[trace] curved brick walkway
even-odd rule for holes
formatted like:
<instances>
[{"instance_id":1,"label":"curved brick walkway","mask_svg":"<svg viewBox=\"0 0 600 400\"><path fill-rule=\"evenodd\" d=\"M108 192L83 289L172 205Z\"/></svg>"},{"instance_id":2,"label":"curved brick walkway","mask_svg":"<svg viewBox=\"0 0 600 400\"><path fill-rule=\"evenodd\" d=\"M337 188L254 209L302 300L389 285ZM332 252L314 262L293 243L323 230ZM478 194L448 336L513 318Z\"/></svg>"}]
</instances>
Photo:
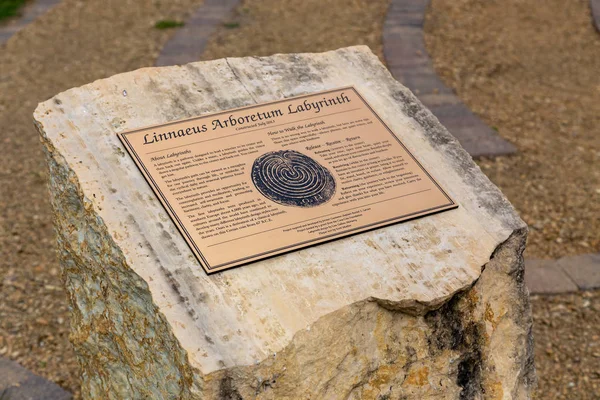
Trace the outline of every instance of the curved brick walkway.
<instances>
[{"instance_id":1,"label":"curved brick walkway","mask_svg":"<svg viewBox=\"0 0 600 400\"><path fill-rule=\"evenodd\" d=\"M241 0L206 0L186 22L184 27L179 29L176 33L164 46L155 64L156 66L179 65L188 63L198 61L207 44L208 40L219 24L221 24L225 19L239 3Z\"/></svg>"},{"instance_id":2,"label":"curved brick walkway","mask_svg":"<svg viewBox=\"0 0 600 400\"><path fill-rule=\"evenodd\" d=\"M22 16L11 19L5 22L0 23L0 45L4 44L10 37L40 16L59 3L62 0L38 0L30 3L25 6L22 11Z\"/></svg>"},{"instance_id":3,"label":"curved brick walkway","mask_svg":"<svg viewBox=\"0 0 600 400\"><path fill-rule=\"evenodd\" d=\"M392 0L384 25L383 36L384 55L389 68L394 77L414 92L417 96L433 113L440 121L460 142L463 147L473 156L494 156L508 154L516 152L516 148L502 138L475 115L463 104L453 91L442 83L435 72L431 61L425 47L423 35L423 25L425 13L430 0Z\"/></svg>"},{"instance_id":4,"label":"curved brick walkway","mask_svg":"<svg viewBox=\"0 0 600 400\"><path fill-rule=\"evenodd\" d=\"M600 32L600 0L590 0L590 4L591 8L592 16L596 29Z\"/></svg>"}]
</instances>

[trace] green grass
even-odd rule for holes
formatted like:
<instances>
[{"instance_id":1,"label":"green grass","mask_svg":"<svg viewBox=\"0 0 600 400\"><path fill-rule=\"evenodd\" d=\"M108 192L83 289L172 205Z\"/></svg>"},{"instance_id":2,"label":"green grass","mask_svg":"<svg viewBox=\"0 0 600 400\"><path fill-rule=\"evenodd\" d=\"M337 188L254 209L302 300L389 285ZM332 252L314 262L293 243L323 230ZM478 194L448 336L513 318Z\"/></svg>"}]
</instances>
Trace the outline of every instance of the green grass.
<instances>
[{"instance_id":1,"label":"green grass","mask_svg":"<svg viewBox=\"0 0 600 400\"><path fill-rule=\"evenodd\" d=\"M19 11L21 7L25 4L26 0L0 0L0 21L12 17L17 16Z\"/></svg>"},{"instance_id":2,"label":"green grass","mask_svg":"<svg viewBox=\"0 0 600 400\"><path fill-rule=\"evenodd\" d=\"M166 29L170 29L184 26L184 22L173 20L161 20L157 22L156 21L155 28L158 29L162 29L160 30Z\"/></svg>"},{"instance_id":3,"label":"green grass","mask_svg":"<svg viewBox=\"0 0 600 400\"><path fill-rule=\"evenodd\" d=\"M227 23L223 23L224 28L233 29L237 28L241 25L237 22L225 22Z\"/></svg>"}]
</instances>

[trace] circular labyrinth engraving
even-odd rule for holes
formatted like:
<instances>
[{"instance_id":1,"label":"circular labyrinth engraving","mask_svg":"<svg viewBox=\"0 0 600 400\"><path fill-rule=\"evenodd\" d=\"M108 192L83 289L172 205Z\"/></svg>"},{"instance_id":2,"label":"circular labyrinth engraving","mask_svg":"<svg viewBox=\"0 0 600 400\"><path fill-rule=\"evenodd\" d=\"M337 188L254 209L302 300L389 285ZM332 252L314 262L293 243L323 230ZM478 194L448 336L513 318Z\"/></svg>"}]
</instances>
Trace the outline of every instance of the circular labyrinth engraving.
<instances>
[{"instance_id":1,"label":"circular labyrinth engraving","mask_svg":"<svg viewBox=\"0 0 600 400\"><path fill-rule=\"evenodd\" d=\"M311 158L299 152L291 150L286 150L266 153L255 160L252 167L252 181L262 195L275 202L287 206L310 207L318 206L330 200L335 193L336 183L330 171Z\"/></svg>"}]
</instances>

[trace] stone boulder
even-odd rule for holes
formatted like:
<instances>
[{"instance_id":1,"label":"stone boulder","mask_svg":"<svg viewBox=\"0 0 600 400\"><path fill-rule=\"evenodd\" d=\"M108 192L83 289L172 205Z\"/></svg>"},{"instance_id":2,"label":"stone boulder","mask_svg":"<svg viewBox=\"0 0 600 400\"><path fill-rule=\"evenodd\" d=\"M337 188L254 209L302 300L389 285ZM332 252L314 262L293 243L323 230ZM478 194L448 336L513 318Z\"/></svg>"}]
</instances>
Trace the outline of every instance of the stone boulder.
<instances>
[{"instance_id":1,"label":"stone boulder","mask_svg":"<svg viewBox=\"0 0 600 400\"><path fill-rule=\"evenodd\" d=\"M205 399L529 399L535 380L529 299L524 283L523 256L528 229L501 192L485 177L469 155L407 88L398 83L368 48L359 46L318 54L297 54L225 59L178 66L142 69L104 79L61 93L38 106L34 117L47 158L50 190L63 273L72 308L72 342L82 369L82 394L89 399L155 398ZM459 205L458 209L367 232L207 276L118 139L117 132L348 85L354 85L387 124Z\"/></svg>"}]
</instances>

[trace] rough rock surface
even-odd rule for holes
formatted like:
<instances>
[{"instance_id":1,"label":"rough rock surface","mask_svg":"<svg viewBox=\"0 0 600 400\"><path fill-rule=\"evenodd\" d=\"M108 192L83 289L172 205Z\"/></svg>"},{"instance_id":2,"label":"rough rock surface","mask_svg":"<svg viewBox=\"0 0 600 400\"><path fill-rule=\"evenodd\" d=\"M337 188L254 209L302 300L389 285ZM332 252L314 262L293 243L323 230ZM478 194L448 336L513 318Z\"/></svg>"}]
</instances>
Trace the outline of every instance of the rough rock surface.
<instances>
[{"instance_id":1,"label":"rough rock surface","mask_svg":"<svg viewBox=\"0 0 600 400\"><path fill-rule=\"evenodd\" d=\"M523 254L527 228L501 193L483 174L457 142L403 85L398 84L367 47L353 47L320 54L279 55L262 58L234 58L171 67L143 69L105 79L60 94L38 106L34 116L48 158L50 191L64 276L73 308L72 340L83 370L82 392L87 398L326 399L480 399L528 399L535 382L529 301L523 278ZM459 209L357 235L209 276L205 274L116 137L117 132L252 104L353 84L459 205Z\"/></svg>"}]
</instances>

